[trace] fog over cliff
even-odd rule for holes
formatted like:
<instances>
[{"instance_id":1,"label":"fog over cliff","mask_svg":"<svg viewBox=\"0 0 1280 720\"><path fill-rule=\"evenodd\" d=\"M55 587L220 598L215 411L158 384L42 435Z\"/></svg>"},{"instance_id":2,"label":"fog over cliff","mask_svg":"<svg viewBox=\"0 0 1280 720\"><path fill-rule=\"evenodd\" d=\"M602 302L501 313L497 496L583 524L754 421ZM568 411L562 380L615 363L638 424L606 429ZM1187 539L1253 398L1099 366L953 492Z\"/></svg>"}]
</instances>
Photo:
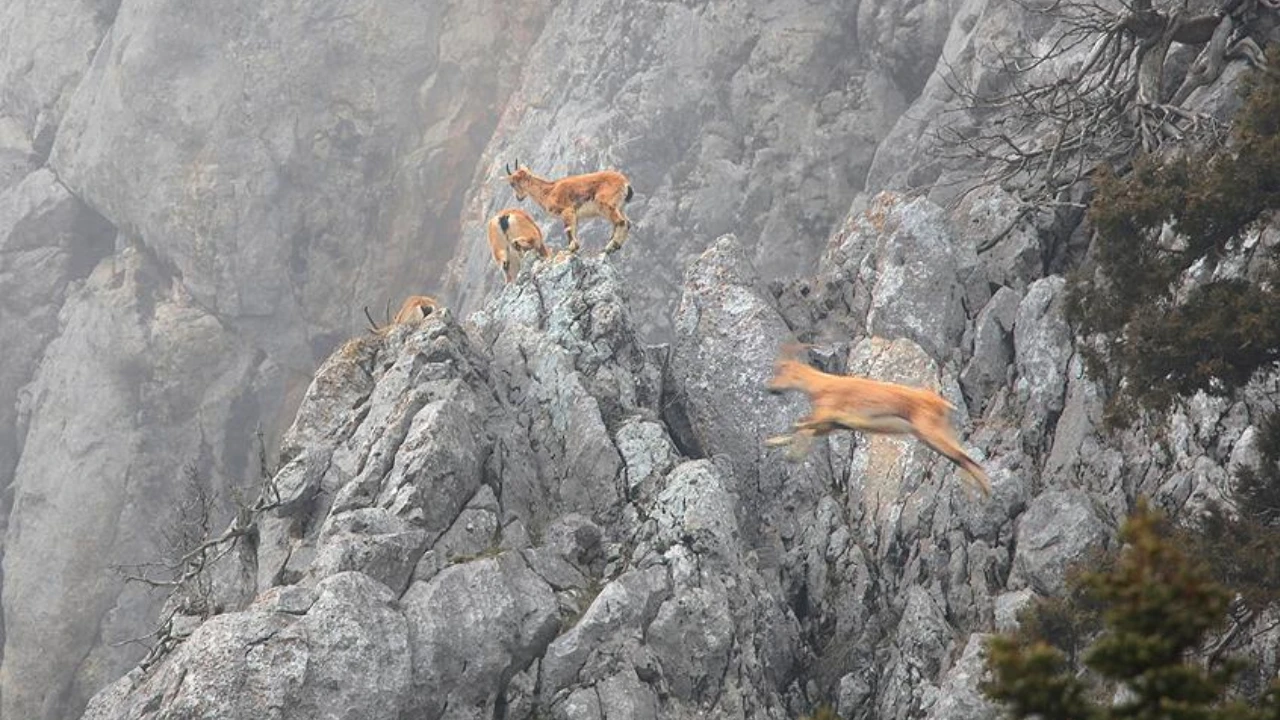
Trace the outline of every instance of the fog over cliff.
<instances>
[{"instance_id":1,"label":"fog over cliff","mask_svg":"<svg viewBox=\"0 0 1280 720\"><path fill-rule=\"evenodd\" d=\"M0 18L0 719L191 718L792 718L829 703L845 718L980 718L995 712L976 691L982 637L1010 626L1029 598L1061 592L1067 563L1114 542L1115 527L1140 493L1179 513L1229 493L1234 469L1257 462L1261 419L1276 409L1280 375L1269 369L1229 396L1182 396L1160 421L1104 430L1105 390L1089 376L1064 312L1064 275L1088 259L1089 236L1076 206L1030 212L997 186L961 196L931 140L946 123L968 132L990 120L956 97L951 77L1004 82L979 49L1053 32L1030 7L1001 0L415 1L165 3L158 0L9 0ZM993 475L990 501L966 493L950 465L915 443L835 434L799 464L760 444L805 410L803 400L763 394L778 346L795 337L815 344L814 361L828 369L935 387L955 405L964 441ZM537 217L554 249L565 245L562 227L500 180L504 164L517 160L547 177L617 167L633 184L630 240L620 252L601 257L609 226L584 221L579 256L530 263L505 287L484 239L484 222L499 208L520 205ZM165 591L126 581L120 568L158 557L196 477L221 529L256 488L263 455L281 495L218 565L203 613L185 615L177 648L144 671L135 668L165 607ZM364 306L376 316L411 293L437 296L449 310L381 337L365 333ZM1245 62L1235 59L1185 106L1229 120ZM1231 250L1218 273L1240 272L1280 243L1274 221ZM1275 645L1274 631L1244 649Z\"/></svg>"}]
</instances>

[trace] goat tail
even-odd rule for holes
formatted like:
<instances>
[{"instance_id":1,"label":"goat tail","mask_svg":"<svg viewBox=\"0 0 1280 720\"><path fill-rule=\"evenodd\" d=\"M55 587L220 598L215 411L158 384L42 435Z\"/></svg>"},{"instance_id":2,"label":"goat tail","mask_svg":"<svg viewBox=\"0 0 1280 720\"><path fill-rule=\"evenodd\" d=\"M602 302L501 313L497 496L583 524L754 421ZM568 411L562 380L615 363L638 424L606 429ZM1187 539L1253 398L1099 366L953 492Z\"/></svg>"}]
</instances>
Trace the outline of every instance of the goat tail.
<instances>
[{"instance_id":1,"label":"goat tail","mask_svg":"<svg viewBox=\"0 0 1280 720\"><path fill-rule=\"evenodd\" d=\"M630 202L634 194L633 188L628 182L626 193L625 201Z\"/></svg>"},{"instance_id":2,"label":"goat tail","mask_svg":"<svg viewBox=\"0 0 1280 720\"><path fill-rule=\"evenodd\" d=\"M966 454L960 452L959 457L948 457L958 465L970 481L970 484L977 488L985 498L991 496L991 485L989 477L980 465Z\"/></svg>"}]
</instances>

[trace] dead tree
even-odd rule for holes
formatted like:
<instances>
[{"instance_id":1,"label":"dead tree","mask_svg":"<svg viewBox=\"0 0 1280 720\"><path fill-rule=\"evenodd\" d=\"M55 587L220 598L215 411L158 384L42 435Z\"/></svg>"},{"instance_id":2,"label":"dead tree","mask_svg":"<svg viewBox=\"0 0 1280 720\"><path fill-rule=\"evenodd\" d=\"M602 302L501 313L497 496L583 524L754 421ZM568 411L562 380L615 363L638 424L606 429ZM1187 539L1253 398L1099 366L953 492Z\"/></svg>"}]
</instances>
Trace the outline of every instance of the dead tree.
<instances>
[{"instance_id":1,"label":"dead tree","mask_svg":"<svg viewBox=\"0 0 1280 720\"><path fill-rule=\"evenodd\" d=\"M942 127L934 133L942 157L954 165L981 168L964 182L971 187L998 183L1030 204L1066 203L1067 191L1104 161L1123 171L1137 154L1154 152L1174 141L1222 142L1226 135L1219 121L1183 106L1194 89L1215 82L1229 58L1239 55L1258 67L1266 66L1263 52L1247 30L1260 14L1276 14L1280 0L1230 0L1213 12L1193 13L1185 0L1057 0L1046 6L1033 6L1030 0L1013 0L1030 13L1044 16L1054 29L1036 42L1003 51L986 70L999 79L997 89L980 88L951 71L943 75L969 121ZM1170 87L1170 50L1177 44L1200 48L1199 55L1177 87Z\"/></svg>"},{"instance_id":2,"label":"dead tree","mask_svg":"<svg viewBox=\"0 0 1280 720\"><path fill-rule=\"evenodd\" d=\"M137 583L159 591L164 595L161 617L147 634L114 643L114 645L143 644L148 650L139 666L146 671L178 645L185 636L176 626L181 618L194 618L196 622L223 611L216 601L212 575L214 566L228 556L255 533L260 516L282 505L274 479L274 472L268 465L262 437L259 433L259 484L252 499L233 497L234 512L231 520L221 532L215 532L215 519L220 501L204 476L191 464L184 468L180 497L168 522L157 529L156 542L161 557L155 560L115 566L127 583Z\"/></svg>"}]
</instances>

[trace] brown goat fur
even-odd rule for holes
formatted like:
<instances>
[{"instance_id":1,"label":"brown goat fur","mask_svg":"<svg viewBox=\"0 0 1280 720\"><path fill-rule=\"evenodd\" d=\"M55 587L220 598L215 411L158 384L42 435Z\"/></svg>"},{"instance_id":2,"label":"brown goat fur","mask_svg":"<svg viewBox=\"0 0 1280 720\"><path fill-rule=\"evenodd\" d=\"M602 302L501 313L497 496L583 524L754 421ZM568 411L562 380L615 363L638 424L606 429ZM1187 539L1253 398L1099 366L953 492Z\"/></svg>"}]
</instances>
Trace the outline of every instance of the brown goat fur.
<instances>
[{"instance_id":1,"label":"brown goat fur","mask_svg":"<svg viewBox=\"0 0 1280 720\"><path fill-rule=\"evenodd\" d=\"M429 296L421 295L413 295L405 299L395 317L383 326L377 326L366 306L364 310L370 325L370 332L379 335L386 335L396 325L418 322L438 311L443 307L437 300Z\"/></svg>"},{"instance_id":2,"label":"brown goat fur","mask_svg":"<svg viewBox=\"0 0 1280 720\"><path fill-rule=\"evenodd\" d=\"M520 166L517 159L515 171L507 167L507 178L519 201L529 197L547 212L563 221L568 241L567 251L576 253L580 246L577 223L582 218L601 217L613 224L613 231L604 251L611 253L621 248L626 241L631 223L624 211L625 204L632 198L633 190L626 176L614 170L607 170L572 176L553 181L542 178Z\"/></svg>"},{"instance_id":3,"label":"brown goat fur","mask_svg":"<svg viewBox=\"0 0 1280 720\"><path fill-rule=\"evenodd\" d=\"M488 240L494 260L504 272L505 281L510 284L519 272L520 262L525 252L533 251L543 258L550 257L550 251L545 245L541 228L527 212L518 208L508 208L500 211L489 220L487 226Z\"/></svg>"},{"instance_id":4,"label":"brown goat fur","mask_svg":"<svg viewBox=\"0 0 1280 720\"><path fill-rule=\"evenodd\" d=\"M792 458L802 457L814 436L826 435L839 428L883 434L912 434L926 445L960 467L972 485L985 496L990 496L991 486L987 473L960 446L947 416L954 406L933 390L880 381L858 376L842 376L822 372L796 359L794 348L788 346L776 362L774 378L765 386L772 394L795 390L804 392L809 398L812 407L809 415L794 424L794 434L771 437L765 443L771 446L792 445Z\"/></svg>"}]
</instances>

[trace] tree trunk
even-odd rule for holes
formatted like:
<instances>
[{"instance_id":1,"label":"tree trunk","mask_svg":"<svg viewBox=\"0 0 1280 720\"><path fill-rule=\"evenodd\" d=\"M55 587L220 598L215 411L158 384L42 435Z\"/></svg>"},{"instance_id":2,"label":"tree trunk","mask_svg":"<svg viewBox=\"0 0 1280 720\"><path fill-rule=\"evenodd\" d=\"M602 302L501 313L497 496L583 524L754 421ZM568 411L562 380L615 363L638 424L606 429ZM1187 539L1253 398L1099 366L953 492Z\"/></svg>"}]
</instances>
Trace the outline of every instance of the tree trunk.
<instances>
[{"instance_id":1,"label":"tree trunk","mask_svg":"<svg viewBox=\"0 0 1280 720\"><path fill-rule=\"evenodd\" d=\"M1175 35L1179 31L1181 23L1181 13L1175 10L1164 22L1163 26L1157 34L1142 39L1138 52L1137 91L1136 102L1139 107L1161 103L1163 96L1163 70L1167 54Z\"/></svg>"}]
</instances>

